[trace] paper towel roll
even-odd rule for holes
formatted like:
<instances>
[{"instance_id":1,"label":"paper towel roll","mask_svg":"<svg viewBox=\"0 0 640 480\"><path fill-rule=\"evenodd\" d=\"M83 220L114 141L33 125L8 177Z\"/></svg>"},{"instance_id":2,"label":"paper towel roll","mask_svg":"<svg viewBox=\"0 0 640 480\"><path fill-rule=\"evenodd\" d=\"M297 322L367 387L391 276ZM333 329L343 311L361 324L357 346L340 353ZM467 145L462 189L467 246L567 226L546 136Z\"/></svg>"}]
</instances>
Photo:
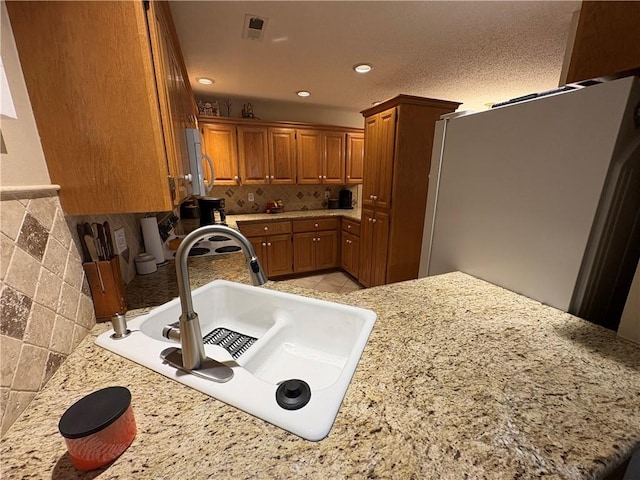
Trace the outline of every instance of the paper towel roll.
<instances>
[{"instance_id":1,"label":"paper towel roll","mask_svg":"<svg viewBox=\"0 0 640 480\"><path fill-rule=\"evenodd\" d=\"M165 262L164 253L161 240L159 233L157 221L155 217L146 217L141 219L141 228L146 252L154 256L156 264L161 264Z\"/></svg>"}]
</instances>

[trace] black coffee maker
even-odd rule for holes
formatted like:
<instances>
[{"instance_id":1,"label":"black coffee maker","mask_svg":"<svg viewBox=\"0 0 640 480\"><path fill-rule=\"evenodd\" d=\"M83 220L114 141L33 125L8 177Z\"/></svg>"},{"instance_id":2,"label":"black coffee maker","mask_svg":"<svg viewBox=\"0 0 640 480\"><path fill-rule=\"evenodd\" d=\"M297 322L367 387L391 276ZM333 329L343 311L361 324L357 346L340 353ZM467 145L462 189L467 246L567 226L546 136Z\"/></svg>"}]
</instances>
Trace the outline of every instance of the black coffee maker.
<instances>
[{"instance_id":1,"label":"black coffee maker","mask_svg":"<svg viewBox=\"0 0 640 480\"><path fill-rule=\"evenodd\" d=\"M225 204L224 198L218 198L202 197L197 199L200 212L200 226L216 224L226 225ZM217 214L218 218L216 221L216 215Z\"/></svg>"},{"instance_id":2,"label":"black coffee maker","mask_svg":"<svg viewBox=\"0 0 640 480\"><path fill-rule=\"evenodd\" d=\"M342 209L353 209L352 202L352 191L344 189L339 192L339 208Z\"/></svg>"}]
</instances>

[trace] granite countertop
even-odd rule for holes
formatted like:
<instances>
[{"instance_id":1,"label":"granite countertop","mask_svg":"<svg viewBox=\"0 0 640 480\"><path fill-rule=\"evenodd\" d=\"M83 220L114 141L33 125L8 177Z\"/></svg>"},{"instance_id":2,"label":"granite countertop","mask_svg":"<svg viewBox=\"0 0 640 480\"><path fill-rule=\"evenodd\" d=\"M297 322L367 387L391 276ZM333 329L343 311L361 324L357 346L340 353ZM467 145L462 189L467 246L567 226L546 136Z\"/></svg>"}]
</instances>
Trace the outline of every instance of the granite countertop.
<instances>
[{"instance_id":1,"label":"granite countertop","mask_svg":"<svg viewBox=\"0 0 640 480\"><path fill-rule=\"evenodd\" d=\"M2 473L8 478L150 478L154 479L307 478L409 478L468 479L603 478L640 443L640 347L616 337L615 333L462 273L444 275L363 290L346 295L323 293L270 282L265 287L371 308L378 313L378 319L332 429L326 440L309 442L94 345L94 338L109 327L99 324L65 362L3 438L1 443ZM113 384L129 387L139 432L127 451L103 471L80 474L72 468L56 426L61 415L74 401L93 391ZM227 272L232 280L244 281L234 263L242 264L238 255L208 263L217 272ZM194 283L206 280L206 267L193 265Z\"/></svg>"},{"instance_id":2,"label":"granite countertop","mask_svg":"<svg viewBox=\"0 0 640 480\"><path fill-rule=\"evenodd\" d=\"M235 214L226 216L226 220L228 225L233 228L237 228L237 222L262 221L268 221L287 220L307 218L315 218L336 216L350 219L356 221L360 221L361 217L361 209L328 209L284 212L275 214L258 213L254 214Z\"/></svg>"}]
</instances>

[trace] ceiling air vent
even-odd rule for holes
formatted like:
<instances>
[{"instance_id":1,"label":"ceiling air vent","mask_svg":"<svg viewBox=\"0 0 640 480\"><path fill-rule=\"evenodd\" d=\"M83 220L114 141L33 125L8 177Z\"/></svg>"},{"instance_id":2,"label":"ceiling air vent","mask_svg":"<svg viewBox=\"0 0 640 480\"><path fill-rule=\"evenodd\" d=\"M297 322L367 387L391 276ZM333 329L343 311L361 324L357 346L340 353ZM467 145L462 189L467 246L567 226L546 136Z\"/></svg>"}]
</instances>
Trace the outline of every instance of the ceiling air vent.
<instances>
[{"instance_id":1,"label":"ceiling air vent","mask_svg":"<svg viewBox=\"0 0 640 480\"><path fill-rule=\"evenodd\" d=\"M243 38L253 40L263 41L264 33L268 22L268 18L255 15L248 14L245 15L245 19L243 31Z\"/></svg>"}]
</instances>

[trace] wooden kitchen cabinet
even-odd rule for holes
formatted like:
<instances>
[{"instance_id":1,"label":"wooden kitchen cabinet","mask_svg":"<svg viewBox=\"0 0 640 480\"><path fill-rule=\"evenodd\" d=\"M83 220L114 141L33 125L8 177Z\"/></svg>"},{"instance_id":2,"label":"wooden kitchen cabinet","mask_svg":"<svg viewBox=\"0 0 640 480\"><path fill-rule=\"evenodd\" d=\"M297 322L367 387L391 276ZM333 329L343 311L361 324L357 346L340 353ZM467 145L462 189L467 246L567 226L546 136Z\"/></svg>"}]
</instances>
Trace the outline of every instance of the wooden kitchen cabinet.
<instances>
[{"instance_id":1,"label":"wooden kitchen cabinet","mask_svg":"<svg viewBox=\"0 0 640 480\"><path fill-rule=\"evenodd\" d=\"M214 179L215 185L239 185L240 181L238 159L236 133L236 127L232 125L204 124L200 124L206 154L210 157L214 166ZM205 183L211 184L211 174L208 162L204 161Z\"/></svg>"},{"instance_id":2,"label":"wooden kitchen cabinet","mask_svg":"<svg viewBox=\"0 0 640 480\"><path fill-rule=\"evenodd\" d=\"M346 175L345 179L347 184L361 184L363 180L364 154L364 134L360 133L347 133L346 140L347 144L346 159Z\"/></svg>"},{"instance_id":3,"label":"wooden kitchen cabinet","mask_svg":"<svg viewBox=\"0 0 640 480\"><path fill-rule=\"evenodd\" d=\"M460 103L404 95L400 95L361 112L365 118L364 146L363 205L360 240L360 269L358 279L367 287L417 278L420 258L435 122L439 120L441 115L455 111Z\"/></svg>"},{"instance_id":4,"label":"wooden kitchen cabinet","mask_svg":"<svg viewBox=\"0 0 640 480\"><path fill-rule=\"evenodd\" d=\"M246 126L242 125L237 127L237 135L240 177L241 183L247 185L269 183L269 160L268 137L268 131L266 127L254 126Z\"/></svg>"},{"instance_id":5,"label":"wooden kitchen cabinet","mask_svg":"<svg viewBox=\"0 0 640 480\"><path fill-rule=\"evenodd\" d=\"M375 212L371 210L363 208L362 213L360 255L360 265L358 279L366 287L381 285L388 283L386 279L386 272L387 262L383 261L387 258L388 252L389 222L389 214L382 212Z\"/></svg>"},{"instance_id":6,"label":"wooden kitchen cabinet","mask_svg":"<svg viewBox=\"0 0 640 480\"><path fill-rule=\"evenodd\" d=\"M296 156L295 129L291 128L268 128L269 148L269 178L267 183L274 184L296 184Z\"/></svg>"},{"instance_id":7,"label":"wooden kitchen cabinet","mask_svg":"<svg viewBox=\"0 0 640 480\"><path fill-rule=\"evenodd\" d=\"M168 5L162 2L8 2L7 7L51 180L61 186L60 201L67 215L108 214L172 210L187 194L189 168L184 127L195 126L195 106Z\"/></svg>"},{"instance_id":8,"label":"wooden kitchen cabinet","mask_svg":"<svg viewBox=\"0 0 640 480\"><path fill-rule=\"evenodd\" d=\"M341 244L341 268L346 271L354 277L358 279L360 266L360 223L349 219L343 218L342 221Z\"/></svg>"},{"instance_id":9,"label":"wooden kitchen cabinet","mask_svg":"<svg viewBox=\"0 0 640 480\"><path fill-rule=\"evenodd\" d=\"M279 221L275 222L262 222L239 225L239 229L250 241L255 251L268 278L289 274L293 272L292 260L293 254L292 248L291 225L291 221Z\"/></svg>"},{"instance_id":10,"label":"wooden kitchen cabinet","mask_svg":"<svg viewBox=\"0 0 640 480\"><path fill-rule=\"evenodd\" d=\"M339 267L339 250L338 233L339 218L328 218L326 219L293 220L293 271L297 273Z\"/></svg>"},{"instance_id":11,"label":"wooden kitchen cabinet","mask_svg":"<svg viewBox=\"0 0 640 480\"><path fill-rule=\"evenodd\" d=\"M297 161L297 184L345 184L345 161L346 157L345 140L345 133L338 131L328 131L316 129L310 130L297 130L296 135Z\"/></svg>"}]
</instances>

